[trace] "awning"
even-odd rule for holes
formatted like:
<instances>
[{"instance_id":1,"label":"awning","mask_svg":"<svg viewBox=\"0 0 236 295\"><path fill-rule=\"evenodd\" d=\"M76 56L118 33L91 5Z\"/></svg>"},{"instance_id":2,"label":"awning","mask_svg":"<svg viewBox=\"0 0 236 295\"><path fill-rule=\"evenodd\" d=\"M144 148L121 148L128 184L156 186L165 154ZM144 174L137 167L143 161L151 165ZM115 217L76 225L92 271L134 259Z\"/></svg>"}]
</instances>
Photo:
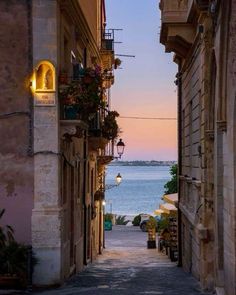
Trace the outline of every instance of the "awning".
<instances>
[{"instance_id":1,"label":"awning","mask_svg":"<svg viewBox=\"0 0 236 295\"><path fill-rule=\"evenodd\" d=\"M163 195L163 199L165 202L173 205L176 206L178 202L178 194L176 193L174 194L169 194Z\"/></svg>"},{"instance_id":2,"label":"awning","mask_svg":"<svg viewBox=\"0 0 236 295\"><path fill-rule=\"evenodd\" d=\"M154 211L154 215L160 215L164 213L165 212L161 209L158 209Z\"/></svg>"},{"instance_id":3,"label":"awning","mask_svg":"<svg viewBox=\"0 0 236 295\"><path fill-rule=\"evenodd\" d=\"M168 203L163 203L165 204L160 204L159 208L164 211L164 213L168 214L172 214L177 212L177 208L172 204Z\"/></svg>"}]
</instances>

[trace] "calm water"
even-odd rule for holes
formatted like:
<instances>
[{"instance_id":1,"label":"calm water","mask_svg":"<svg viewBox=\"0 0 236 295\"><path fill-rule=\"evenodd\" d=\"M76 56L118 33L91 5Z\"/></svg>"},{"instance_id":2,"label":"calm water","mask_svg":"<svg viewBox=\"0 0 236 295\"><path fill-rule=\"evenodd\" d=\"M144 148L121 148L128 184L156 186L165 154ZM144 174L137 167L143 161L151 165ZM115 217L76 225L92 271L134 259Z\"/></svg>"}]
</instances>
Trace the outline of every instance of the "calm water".
<instances>
[{"instance_id":1,"label":"calm water","mask_svg":"<svg viewBox=\"0 0 236 295\"><path fill-rule=\"evenodd\" d=\"M116 187L106 191L106 212L111 212L120 215L135 215L141 213L153 213L154 210L159 208L159 204L161 203L161 198L164 192L164 184L170 179L169 166L137 166L133 167L129 166L110 166L107 168L106 183L109 184L114 184L116 176L119 172L122 176L122 182L119 187Z\"/></svg>"}]
</instances>

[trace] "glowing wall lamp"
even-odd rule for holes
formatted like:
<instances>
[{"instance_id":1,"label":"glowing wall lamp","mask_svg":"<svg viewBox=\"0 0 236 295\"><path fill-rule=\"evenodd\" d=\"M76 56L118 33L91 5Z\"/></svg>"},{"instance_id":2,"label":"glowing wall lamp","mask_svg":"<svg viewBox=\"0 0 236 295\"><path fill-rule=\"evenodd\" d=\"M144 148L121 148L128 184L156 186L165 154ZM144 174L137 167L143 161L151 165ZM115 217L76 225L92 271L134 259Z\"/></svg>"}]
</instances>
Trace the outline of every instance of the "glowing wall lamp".
<instances>
[{"instance_id":1,"label":"glowing wall lamp","mask_svg":"<svg viewBox=\"0 0 236 295\"><path fill-rule=\"evenodd\" d=\"M117 148L117 154L120 156L117 158L121 158L122 154L123 156L125 146L124 141L123 143L122 139L120 139L116 146Z\"/></svg>"},{"instance_id":2,"label":"glowing wall lamp","mask_svg":"<svg viewBox=\"0 0 236 295\"><path fill-rule=\"evenodd\" d=\"M122 180L122 177L120 173L118 173L118 175L116 177L116 182L118 186L121 182Z\"/></svg>"},{"instance_id":3,"label":"glowing wall lamp","mask_svg":"<svg viewBox=\"0 0 236 295\"><path fill-rule=\"evenodd\" d=\"M105 191L118 186L121 184L122 178L121 174L119 173L118 173L115 179L116 181L116 183L114 184L109 184L104 186L106 187L104 187L103 191Z\"/></svg>"}]
</instances>

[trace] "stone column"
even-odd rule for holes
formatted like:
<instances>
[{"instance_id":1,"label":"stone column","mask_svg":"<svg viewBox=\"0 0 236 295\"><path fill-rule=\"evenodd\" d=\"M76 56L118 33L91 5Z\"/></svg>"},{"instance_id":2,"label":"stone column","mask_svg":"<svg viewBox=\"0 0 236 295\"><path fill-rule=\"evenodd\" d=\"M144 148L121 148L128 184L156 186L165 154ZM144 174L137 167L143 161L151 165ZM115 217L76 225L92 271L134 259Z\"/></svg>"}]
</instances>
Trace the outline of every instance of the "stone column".
<instances>
[{"instance_id":1,"label":"stone column","mask_svg":"<svg viewBox=\"0 0 236 295\"><path fill-rule=\"evenodd\" d=\"M34 208L32 214L32 240L33 250L39 260L34 272L33 282L37 285L51 285L61 283L62 275L62 266L61 233L62 213L60 205L59 172L60 167L59 150L59 126L57 92L48 95L54 97L56 102L49 105L45 103L34 105L34 177L35 181L34 186ZM55 66L54 75L55 76L57 64L58 52L58 5L56 0L32 0L32 7L33 43L33 64L35 69L41 61L47 61ZM54 91L56 88L56 78L54 81ZM37 93L33 96L36 98Z\"/></svg>"}]
</instances>

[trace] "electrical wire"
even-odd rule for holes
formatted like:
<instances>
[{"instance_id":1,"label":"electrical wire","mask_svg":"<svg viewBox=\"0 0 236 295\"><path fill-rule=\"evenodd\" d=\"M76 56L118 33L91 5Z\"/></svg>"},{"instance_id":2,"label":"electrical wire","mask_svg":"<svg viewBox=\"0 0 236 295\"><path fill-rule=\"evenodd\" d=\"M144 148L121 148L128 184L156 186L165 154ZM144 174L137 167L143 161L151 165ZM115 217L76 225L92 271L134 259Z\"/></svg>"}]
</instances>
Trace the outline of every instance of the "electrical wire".
<instances>
[{"instance_id":1,"label":"electrical wire","mask_svg":"<svg viewBox=\"0 0 236 295\"><path fill-rule=\"evenodd\" d=\"M168 117L170 118L166 117L168 118L162 117L147 117L131 116L119 116L119 118L124 119L128 119L143 120L172 120L176 121L178 119L176 118L172 117L174 118Z\"/></svg>"}]
</instances>

